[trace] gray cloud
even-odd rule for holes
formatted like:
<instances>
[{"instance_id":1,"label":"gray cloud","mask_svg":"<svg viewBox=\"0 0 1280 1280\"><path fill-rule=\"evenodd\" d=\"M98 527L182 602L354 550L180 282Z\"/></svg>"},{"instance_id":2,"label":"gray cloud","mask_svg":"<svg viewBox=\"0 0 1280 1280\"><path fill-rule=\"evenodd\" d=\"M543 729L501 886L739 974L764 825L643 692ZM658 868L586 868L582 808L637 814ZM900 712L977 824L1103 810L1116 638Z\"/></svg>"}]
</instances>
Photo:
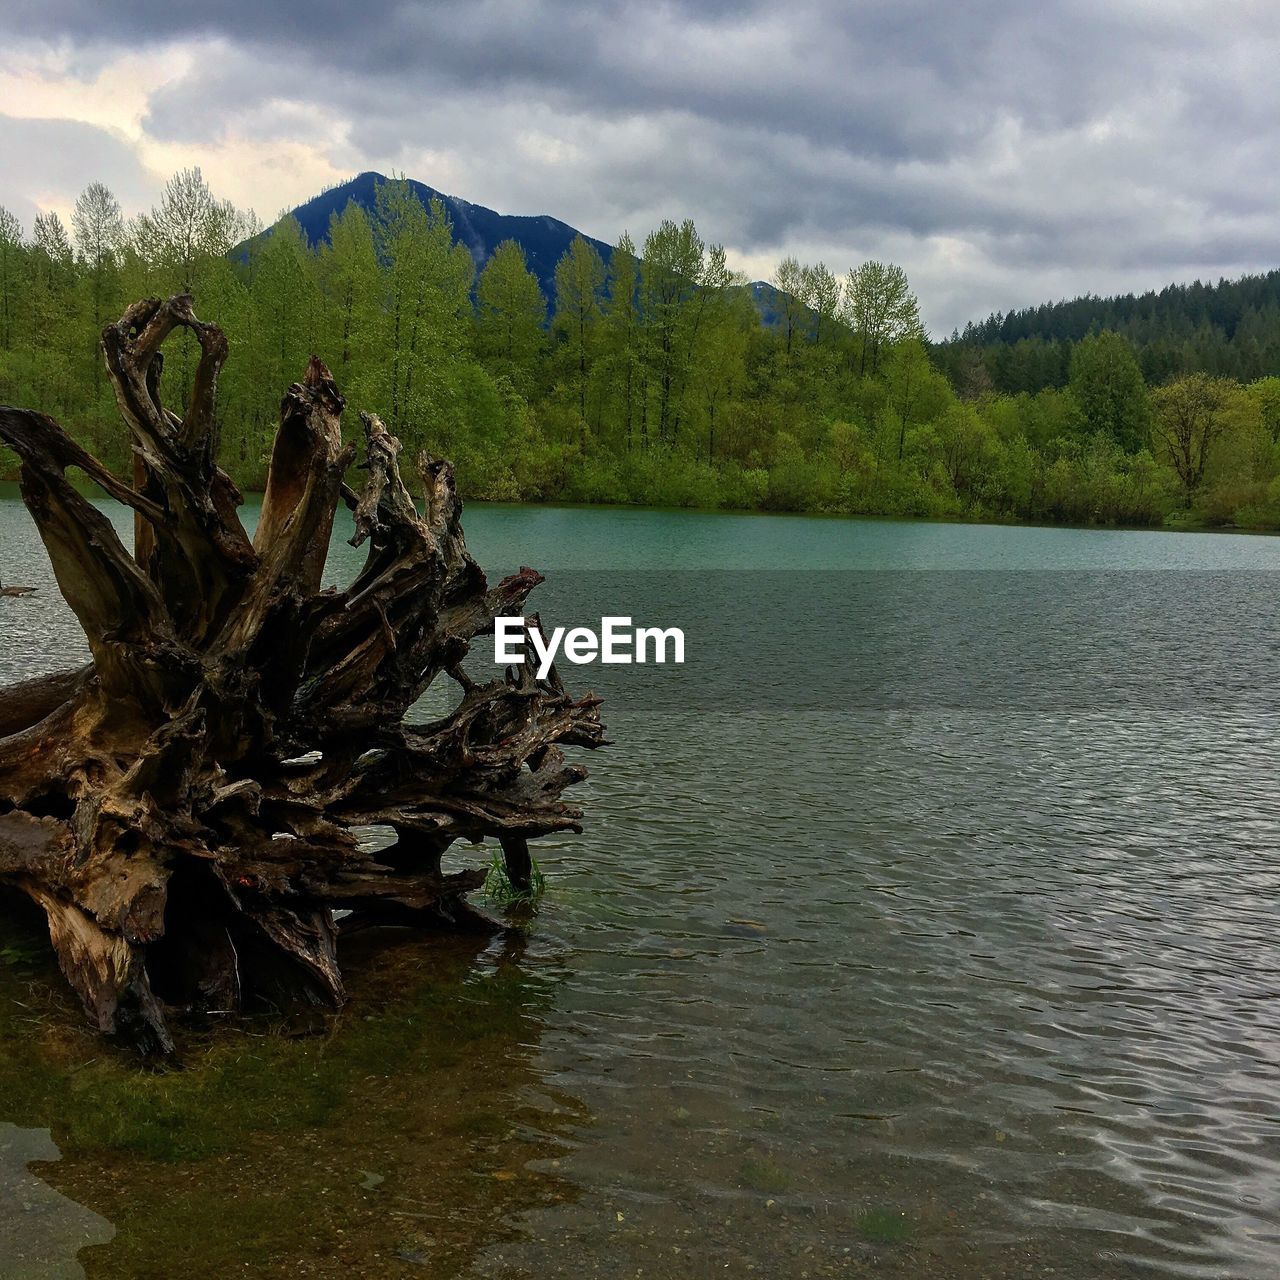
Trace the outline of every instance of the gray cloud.
<instances>
[{"instance_id":1,"label":"gray cloud","mask_svg":"<svg viewBox=\"0 0 1280 1280\"><path fill-rule=\"evenodd\" d=\"M308 141L322 118L329 161L341 169L400 166L425 181L509 212L549 212L609 240L625 225L641 235L659 216L688 216L753 264L792 249L826 257L837 270L871 255L893 255L909 269L934 328L1053 294L1161 285L1174 278L1266 268L1280 262L1280 180L1272 162L1280 96L1271 68L1280 44L1280 12L1274 4L1061 0L1056 3L803 0L784 5L614 0L590 7L568 0L456 0L444 3L225 0L196 7L151 0L16 0L12 30L59 47L90 68L126 49L193 41L202 52L189 72L153 93L143 127L158 141L195 146L227 140Z\"/></svg>"},{"instance_id":2,"label":"gray cloud","mask_svg":"<svg viewBox=\"0 0 1280 1280\"><path fill-rule=\"evenodd\" d=\"M92 181L104 181L122 201L140 207L152 195L152 185L130 146L102 128L74 121L12 118L0 114L0 203L17 216L29 233L36 214L48 203L70 205L78 193Z\"/></svg>"}]
</instances>

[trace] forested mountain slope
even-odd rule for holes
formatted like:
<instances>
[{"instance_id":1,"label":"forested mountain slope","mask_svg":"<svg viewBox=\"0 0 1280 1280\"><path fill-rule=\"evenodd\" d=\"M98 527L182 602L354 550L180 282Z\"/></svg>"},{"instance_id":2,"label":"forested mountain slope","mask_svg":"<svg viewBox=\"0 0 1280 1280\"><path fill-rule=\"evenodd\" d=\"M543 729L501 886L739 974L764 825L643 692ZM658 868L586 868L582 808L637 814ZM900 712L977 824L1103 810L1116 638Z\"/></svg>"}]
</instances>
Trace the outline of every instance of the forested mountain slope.
<instances>
[{"instance_id":1,"label":"forested mountain slope","mask_svg":"<svg viewBox=\"0 0 1280 1280\"><path fill-rule=\"evenodd\" d=\"M1124 337L1133 348L1146 381L1157 386L1184 374L1199 372L1247 381L1280 373L1280 269L1217 283L1171 284L1158 291L1109 297L1085 296L990 316L968 326L939 347L939 360L953 373L973 362L976 351L996 391L1015 393L1066 385L1073 346L1088 335L1110 330Z\"/></svg>"}]
</instances>

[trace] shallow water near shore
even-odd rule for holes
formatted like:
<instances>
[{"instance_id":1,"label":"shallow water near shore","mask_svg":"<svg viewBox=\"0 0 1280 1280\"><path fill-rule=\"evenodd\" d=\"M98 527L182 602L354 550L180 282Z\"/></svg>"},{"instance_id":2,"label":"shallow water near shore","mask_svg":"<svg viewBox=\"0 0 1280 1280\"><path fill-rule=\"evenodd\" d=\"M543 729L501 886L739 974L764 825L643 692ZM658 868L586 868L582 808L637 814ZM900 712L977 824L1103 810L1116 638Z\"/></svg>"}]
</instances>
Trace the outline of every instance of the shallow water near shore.
<instances>
[{"instance_id":1,"label":"shallow water near shore","mask_svg":"<svg viewBox=\"0 0 1280 1280\"><path fill-rule=\"evenodd\" d=\"M343 948L351 1001L336 1019L256 1018L182 1029L183 1070L148 1073L89 1033L46 953L39 919L6 914L0 944L0 1277L404 1276L497 1278L579 1276L1198 1277L1269 1280L1280 1272L1280 642L1280 539L471 505L465 516L469 545L493 579L527 562L549 574L533 601L549 623L594 624L605 611L687 631L685 667L561 668L570 688L603 692L613 747L587 758L586 833L538 848L549 890L520 943L362 935ZM39 587L36 596L0 602L0 682L70 665L85 652L24 509L0 486L0 580ZM328 572L345 581L361 559L338 530Z\"/></svg>"}]
</instances>

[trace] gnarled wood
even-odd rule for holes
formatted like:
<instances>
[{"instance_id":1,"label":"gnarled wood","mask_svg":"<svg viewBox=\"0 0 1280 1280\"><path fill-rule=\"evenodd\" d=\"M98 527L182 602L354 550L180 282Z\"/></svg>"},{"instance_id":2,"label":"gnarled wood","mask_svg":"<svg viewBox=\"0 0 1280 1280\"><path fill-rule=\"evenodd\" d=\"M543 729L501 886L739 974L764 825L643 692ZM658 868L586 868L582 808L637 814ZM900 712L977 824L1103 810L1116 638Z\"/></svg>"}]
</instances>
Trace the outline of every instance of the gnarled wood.
<instances>
[{"instance_id":1,"label":"gnarled wood","mask_svg":"<svg viewBox=\"0 0 1280 1280\"><path fill-rule=\"evenodd\" d=\"M374 415L364 414L366 481L358 494L344 483L356 451L341 444L342 395L318 358L285 394L260 521L251 540L236 514L241 495L216 462L216 380L228 350L220 330L195 318L190 297L139 301L103 333L103 355L134 450L133 483L119 480L43 414L0 406L0 438L20 456L22 495L48 551L58 584L89 640L91 665L0 689L0 881L26 893L45 910L62 968L97 1027L155 1053L172 1051L167 1009L229 1010L256 996L340 1004L344 994L336 952L340 930L380 923L458 928L498 927L465 903L484 871L441 872L441 856L454 840L499 839L515 883L528 883L530 838L581 828L562 792L586 775L560 748L603 744L597 699L572 699L554 673L539 681L530 660L483 685L461 670L473 639L491 633L495 615L520 613L541 576L526 568L491 588L466 549L450 464L424 456L417 465L426 500L420 511L400 475L400 444ZM202 350L185 416L166 410L160 397L163 341L177 328L193 333ZM344 591L320 587L338 503L354 510L354 546L369 545L364 568ZM74 467L135 512L135 548L127 551L108 520L67 479ZM404 722L415 702L441 676L457 682L461 699L451 714L423 725ZM375 855L362 848L357 832L374 823L394 829L396 843Z\"/></svg>"}]
</instances>

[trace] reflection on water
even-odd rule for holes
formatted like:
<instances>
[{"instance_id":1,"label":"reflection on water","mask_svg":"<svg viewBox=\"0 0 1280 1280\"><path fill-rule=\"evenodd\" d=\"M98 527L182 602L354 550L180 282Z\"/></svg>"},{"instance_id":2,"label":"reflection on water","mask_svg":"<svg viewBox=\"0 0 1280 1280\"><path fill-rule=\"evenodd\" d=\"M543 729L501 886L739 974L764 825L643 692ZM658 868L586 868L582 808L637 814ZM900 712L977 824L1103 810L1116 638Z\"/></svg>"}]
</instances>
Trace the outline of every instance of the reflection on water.
<instances>
[{"instance_id":1,"label":"reflection on water","mask_svg":"<svg viewBox=\"0 0 1280 1280\"><path fill-rule=\"evenodd\" d=\"M115 1232L108 1222L53 1190L27 1169L28 1163L58 1161L59 1151L47 1129L24 1129L0 1121L0 1205L5 1210L0 1219L0 1276L31 1280L79 1280L85 1274L75 1257L79 1249L109 1241Z\"/></svg>"},{"instance_id":2,"label":"reflection on water","mask_svg":"<svg viewBox=\"0 0 1280 1280\"><path fill-rule=\"evenodd\" d=\"M52 966L37 952L34 922L6 915L5 937L17 937L16 952L0 970L0 1094L8 1111L51 1124L68 1157L49 1177L65 1195L96 1207L118 1230L111 1247L84 1252L80 1259L91 1277L460 1274L481 1246L511 1237L521 1213L574 1198L578 1189L557 1172L567 1146L565 1132L590 1123L581 1101L544 1078L534 1065L545 1016L563 972L561 958L549 947L527 957L522 944L497 943L481 951L465 939L413 940L396 931L358 935L344 950L353 999L342 1015L314 1028L267 1017L186 1032L183 1070L145 1074L82 1028ZM63 1252L102 1240L61 1222ZM23 1216L12 1227L19 1241L40 1225Z\"/></svg>"},{"instance_id":3,"label":"reflection on water","mask_svg":"<svg viewBox=\"0 0 1280 1280\"><path fill-rule=\"evenodd\" d=\"M0 1117L25 1128L50 1127L66 1158L40 1176L117 1227L114 1240L80 1255L89 1277L262 1275L479 1277L700 1276L1184 1277L1272 1280L1280 1271L1280 807L1274 703L1246 695L1276 688L1277 591L1228 571L1280 568L1280 541L511 509L468 512L469 538L486 564L723 565L829 569L898 566L1212 569L1228 578L1130 579L1122 645L1113 583L1091 605L1069 587L1021 622L981 603L987 584L943 591L948 617L902 647L873 626L859 632L887 670L921 664L916 689L940 690L960 651L994 693L1018 678L1045 696L905 699L789 697L835 677L811 630L769 602L773 630L736 641L730 696L676 698L655 672L571 672L606 693L613 750L592 757L587 835L543 847L551 890L522 951L427 940L353 939L344 957L354 999L320 1036L266 1020L187 1032L186 1071L141 1075L83 1031L29 924L6 925L0 973ZM77 641L55 599L6 602L0 617L0 677L63 663ZM42 561L21 512L0 500L0 578L37 583ZM687 583L652 575L633 611L645 623L691 605ZM878 598L885 616L926 608L890 574ZM769 585L744 578L742 626ZM1235 691L1219 704L1194 692L1200 682ZM1163 670L1178 675L1177 697L1157 695ZM347 573L354 553L339 546L332 572ZM797 661L781 671L764 642Z\"/></svg>"}]
</instances>

